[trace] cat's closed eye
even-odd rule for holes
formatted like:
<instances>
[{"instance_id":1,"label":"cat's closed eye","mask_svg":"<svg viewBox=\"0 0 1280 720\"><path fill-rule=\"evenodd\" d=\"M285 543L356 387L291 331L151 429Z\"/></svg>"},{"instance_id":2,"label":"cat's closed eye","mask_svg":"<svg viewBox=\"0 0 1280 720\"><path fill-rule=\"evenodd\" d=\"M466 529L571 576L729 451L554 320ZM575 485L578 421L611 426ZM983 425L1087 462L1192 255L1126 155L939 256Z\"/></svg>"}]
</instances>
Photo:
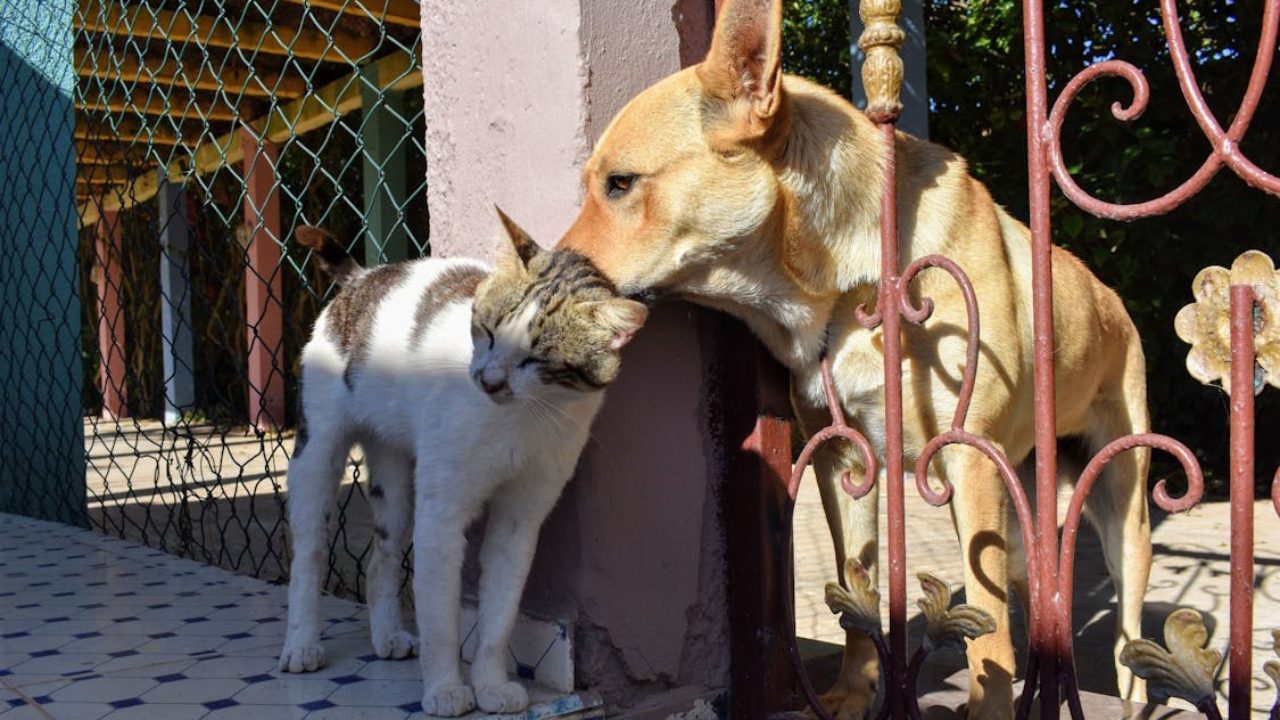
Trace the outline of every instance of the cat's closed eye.
<instances>
[{"instance_id":1,"label":"cat's closed eye","mask_svg":"<svg viewBox=\"0 0 1280 720\"><path fill-rule=\"evenodd\" d=\"M518 369L526 368L534 365L543 363L544 361L538 358L531 357L527 357L520 362L517 366Z\"/></svg>"}]
</instances>

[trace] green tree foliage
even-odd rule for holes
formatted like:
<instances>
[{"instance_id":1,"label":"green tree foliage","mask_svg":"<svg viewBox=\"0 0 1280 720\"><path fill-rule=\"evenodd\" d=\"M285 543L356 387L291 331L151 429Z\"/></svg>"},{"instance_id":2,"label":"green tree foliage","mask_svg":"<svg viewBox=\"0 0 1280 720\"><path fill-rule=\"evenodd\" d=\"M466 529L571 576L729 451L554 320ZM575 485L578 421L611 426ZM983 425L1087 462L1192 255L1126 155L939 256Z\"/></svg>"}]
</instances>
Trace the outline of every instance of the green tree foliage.
<instances>
[{"instance_id":1,"label":"green tree foliage","mask_svg":"<svg viewBox=\"0 0 1280 720\"><path fill-rule=\"evenodd\" d=\"M1227 397L1217 388L1200 386L1184 370L1188 347L1173 334L1173 317L1191 298L1191 280L1205 265L1228 265L1242 251L1256 247L1280 259L1280 199L1255 190L1225 169L1196 197L1166 215L1129 222L1099 219L1077 208L1056 190L1052 197L1054 240L1080 256L1125 302L1139 328L1146 353L1154 430L1179 438L1194 450L1211 478L1210 490L1222 493L1227 477ZM1145 73L1152 99L1143 116L1126 124L1112 118L1111 105L1131 103L1132 91L1124 80L1105 77L1086 88L1070 109L1063 128L1062 157L1080 186L1109 202L1134 203L1158 197L1186 181L1208 157L1210 147L1187 108L1175 77L1157 3L1124 0L1104 3L1062 2L1045 7L1047 76L1051 103L1068 80L1092 63L1110 59L1126 60ZM1014 215L1025 220L1028 210L1022 4L1013 0L925 0L931 138L967 156L973 172ZM1180 23L1201 93L1221 124L1234 120L1257 52L1264 0L1217 0L1183 8ZM848 11L839 0L794 0L787 5L786 68L848 93L848 56L831 49L849 42ZM1241 147L1252 161L1273 173L1280 172L1280 98L1271 82ZM1257 489L1263 492L1280 461L1280 446L1270 440L1280 433L1280 390L1270 389L1257 398ZM1171 459L1156 457L1156 477L1178 471Z\"/></svg>"}]
</instances>

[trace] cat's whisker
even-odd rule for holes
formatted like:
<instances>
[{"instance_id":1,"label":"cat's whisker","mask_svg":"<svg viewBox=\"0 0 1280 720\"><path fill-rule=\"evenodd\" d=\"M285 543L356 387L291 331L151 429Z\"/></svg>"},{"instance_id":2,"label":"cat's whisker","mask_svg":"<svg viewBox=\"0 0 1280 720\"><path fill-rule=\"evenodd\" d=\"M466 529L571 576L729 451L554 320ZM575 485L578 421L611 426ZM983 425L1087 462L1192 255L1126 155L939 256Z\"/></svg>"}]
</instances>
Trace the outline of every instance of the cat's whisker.
<instances>
[{"instance_id":1,"label":"cat's whisker","mask_svg":"<svg viewBox=\"0 0 1280 720\"><path fill-rule=\"evenodd\" d=\"M620 470L619 466L608 447L595 435L590 425L584 428L581 422L553 403L541 398L531 397L537 404L532 407L541 407L550 412L559 416L573 424L574 428L585 432L589 443L593 444L600 450L602 455L610 463L610 469L616 472ZM561 421L555 424L559 429L564 427Z\"/></svg>"}]
</instances>

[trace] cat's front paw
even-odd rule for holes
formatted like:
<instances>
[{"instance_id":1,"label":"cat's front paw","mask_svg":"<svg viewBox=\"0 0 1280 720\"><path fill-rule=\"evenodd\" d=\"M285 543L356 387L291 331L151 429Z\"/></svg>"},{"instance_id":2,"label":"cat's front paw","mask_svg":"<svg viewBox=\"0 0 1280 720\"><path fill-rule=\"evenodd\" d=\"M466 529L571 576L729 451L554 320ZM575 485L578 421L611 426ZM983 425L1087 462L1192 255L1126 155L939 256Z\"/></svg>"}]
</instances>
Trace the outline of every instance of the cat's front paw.
<instances>
[{"instance_id":1,"label":"cat's front paw","mask_svg":"<svg viewBox=\"0 0 1280 720\"><path fill-rule=\"evenodd\" d=\"M456 717L467 713L474 709L476 705L475 695L471 688L463 683L441 685L424 691L422 702L422 709L426 714L439 717Z\"/></svg>"},{"instance_id":2,"label":"cat's front paw","mask_svg":"<svg viewBox=\"0 0 1280 720\"><path fill-rule=\"evenodd\" d=\"M324 666L326 661L324 649L319 643L304 643L286 642L279 659L278 670L292 673L313 672Z\"/></svg>"},{"instance_id":3,"label":"cat's front paw","mask_svg":"<svg viewBox=\"0 0 1280 720\"><path fill-rule=\"evenodd\" d=\"M496 685L486 687L477 686L475 693L478 705L483 711L491 713L513 713L525 710L529 703L527 691L519 682L503 682Z\"/></svg>"},{"instance_id":4,"label":"cat's front paw","mask_svg":"<svg viewBox=\"0 0 1280 720\"><path fill-rule=\"evenodd\" d=\"M383 637L374 639L374 648L377 655L383 659L401 659L411 657L417 654L418 640L414 634L404 630L399 630Z\"/></svg>"}]
</instances>

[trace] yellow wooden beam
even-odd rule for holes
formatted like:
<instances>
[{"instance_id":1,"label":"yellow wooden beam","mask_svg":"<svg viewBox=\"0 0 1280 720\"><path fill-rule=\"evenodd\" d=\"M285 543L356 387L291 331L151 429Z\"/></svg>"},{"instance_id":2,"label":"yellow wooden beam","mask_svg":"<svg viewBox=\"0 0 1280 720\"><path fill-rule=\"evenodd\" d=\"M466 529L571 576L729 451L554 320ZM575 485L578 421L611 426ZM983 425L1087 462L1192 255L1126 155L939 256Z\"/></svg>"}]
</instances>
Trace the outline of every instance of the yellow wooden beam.
<instances>
[{"instance_id":1,"label":"yellow wooden beam","mask_svg":"<svg viewBox=\"0 0 1280 720\"><path fill-rule=\"evenodd\" d=\"M295 136L323 126L361 107L360 73L356 72L325 85L310 95L280 107L268 117L256 119L249 123L254 132L272 142L281 143ZM118 192L79 204L80 227L86 227L97 221L100 210L121 210L153 198L158 190L157 173L150 173L133 181ZM414 54L396 52L374 63L372 72L382 91L396 91L421 86L423 79L416 48ZM205 174L227 165L243 162L244 156L238 131L234 130L224 136L202 142L191 163L190 173ZM169 165L170 181L183 182L187 175L182 166L176 163Z\"/></svg>"},{"instance_id":2,"label":"yellow wooden beam","mask_svg":"<svg viewBox=\"0 0 1280 720\"><path fill-rule=\"evenodd\" d=\"M78 118L74 132L74 137L79 140L85 140L136 145L177 145L188 146L195 145L198 138L188 138L167 127L144 126L134 121L123 121L116 123L114 128L100 122L89 123L82 118Z\"/></svg>"},{"instance_id":3,"label":"yellow wooden beam","mask_svg":"<svg viewBox=\"0 0 1280 720\"><path fill-rule=\"evenodd\" d=\"M104 98L98 95L85 100L77 99L75 104L77 109L95 112L125 113L140 116L158 116L228 122L240 120L241 116L233 109L225 104L219 102L198 104L193 96L188 95L184 96L170 94L164 99L151 94L135 93L127 96Z\"/></svg>"},{"instance_id":4,"label":"yellow wooden beam","mask_svg":"<svg viewBox=\"0 0 1280 720\"><path fill-rule=\"evenodd\" d=\"M257 135L275 143L282 143L290 138L324 126L362 106L360 73L353 73L327 84L310 95L283 106L278 107L265 118L256 119L248 125ZM379 87L384 91L394 91L422 85L423 79L416 52L412 55L398 52L377 61L374 65ZM201 146L194 157L194 170L199 173L209 172L225 164L232 164L244 160L238 133L233 131Z\"/></svg>"},{"instance_id":5,"label":"yellow wooden beam","mask_svg":"<svg viewBox=\"0 0 1280 720\"><path fill-rule=\"evenodd\" d=\"M303 78L294 76L283 77L277 73L257 73L247 67L223 67L216 72L210 72L198 65L188 70L180 60L172 57L148 58L149 64L144 66L136 57L115 58L101 50L93 53L77 48L74 53L77 72L81 77L93 77L128 82L139 82L161 85L175 85L191 90L224 91L229 95L243 95L259 97L298 98L307 92L307 84Z\"/></svg>"},{"instance_id":6,"label":"yellow wooden beam","mask_svg":"<svg viewBox=\"0 0 1280 720\"><path fill-rule=\"evenodd\" d=\"M144 161L144 153L135 148L125 149L118 147L115 143L97 142L90 140L81 140L76 142L75 158L78 165L137 165Z\"/></svg>"},{"instance_id":7,"label":"yellow wooden beam","mask_svg":"<svg viewBox=\"0 0 1280 720\"><path fill-rule=\"evenodd\" d=\"M152 171L136 178L125 185L105 188L99 196L81 204L79 208L80 227L89 227L96 223L102 211L113 211L124 210L155 197L159 188L159 171ZM171 182L180 183L185 181L186 174L182 166L176 163L168 167L168 178Z\"/></svg>"},{"instance_id":8,"label":"yellow wooden beam","mask_svg":"<svg viewBox=\"0 0 1280 720\"><path fill-rule=\"evenodd\" d=\"M231 23L206 16L160 9L144 3L125 5L113 0L80 0L80 11L73 20L77 26L87 31L124 36L162 39L174 45L190 43L205 47L238 48L246 51L289 56L318 61L353 63L373 53L377 46L377 42L335 28L328 33L279 25L250 22Z\"/></svg>"},{"instance_id":9,"label":"yellow wooden beam","mask_svg":"<svg viewBox=\"0 0 1280 720\"><path fill-rule=\"evenodd\" d=\"M115 165L81 165L76 176L77 183L88 185L116 185L125 183L139 176L141 170L137 168L131 168Z\"/></svg>"},{"instance_id":10,"label":"yellow wooden beam","mask_svg":"<svg viewBox=\"0 0 1280 720\"><path fill-rule=\"evenodd\" d=\"M377 22L415 28L421 28L421 11L419 3L412 0L285 0L293 4L324 9Z\"/></svg>"}]
</instances>

